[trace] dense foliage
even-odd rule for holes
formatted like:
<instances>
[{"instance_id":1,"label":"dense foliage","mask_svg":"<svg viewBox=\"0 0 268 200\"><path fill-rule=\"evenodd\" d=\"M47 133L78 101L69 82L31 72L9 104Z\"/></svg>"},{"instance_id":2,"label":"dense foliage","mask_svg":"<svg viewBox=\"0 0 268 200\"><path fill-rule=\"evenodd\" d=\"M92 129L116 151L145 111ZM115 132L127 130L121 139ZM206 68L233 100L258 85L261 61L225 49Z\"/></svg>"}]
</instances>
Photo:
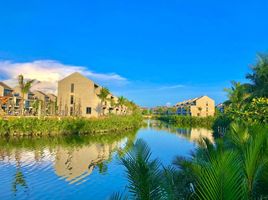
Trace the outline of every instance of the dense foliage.
<instances>
[{"instance_id":1,"label":"dense foliage","mask_svg":"<svg viewBox=\"0 0 268 200\"><path fill-rule=\"evenodd\" d=\"M141 119L140 115L136 115L132 114L134 115L118 116L113 115L105 118L96 119L76 118L64 118L60 119L56 118L47 118L39 119L34 117L12 118L6 120L0 119L0 135L57 135L80 134L96 134L94 133L102 134L113 131L122 131L124 130L138 128L141 123Z\"/></svg>"},{"instance_id":2,"label":"dense foliage","mask_svg":"<svg viewBox=\"0 0 268 200\"><path fill-rule=\"evenodd\" d=\"M166 122L171 123L177 126L184 127L202 127L211 128L214 122L215 118L213 117L195 117L189 116L171 115L162 115L157 118L160 120Z\"/></svg>"},{"instance_id":3,"label":"dense foliage","mask_svg":"<svg viewBox=\"0 0 268 200\"><path fill-rule=\"evenodd\" d=\"M240 84L242 83L233 82L232 88L226 90L228 93L229 100L225 102L225 114L232 118L232 119L245 121L249 123L259 123L264 124L268 122L268 115L267 117L268 109L268 55L259 55L258 61L252 68L252 73L247 75L246 77L251 83Z\"/></svg>"},{"instance_id":4,"label":"dense foliage","mask_svg":"<svg viewBox=\"0 0 268 200\"><path fill-rule=\"evenodd\" d=\"M128 188L131 199L194 199L211 200L220 199L224 200L243 199L261 199L268 198L268 181L267 177L268 171L268 129L262 126L255 126L247 127L243 125L232 124L230 129L224 138L218 139L215 144L211 144L206 138L202 140L194 153L189 158L177 157L174 161L173 166L164 167L158 159L151 159L151 153L149 147L142 141L138 140L133 149L127 156L121 159L121 164L125 167L129 183L127 187ZM118 193L112 196L111 199L121 199L128 198L123 195Z\"/></svg>"}]
</instances>

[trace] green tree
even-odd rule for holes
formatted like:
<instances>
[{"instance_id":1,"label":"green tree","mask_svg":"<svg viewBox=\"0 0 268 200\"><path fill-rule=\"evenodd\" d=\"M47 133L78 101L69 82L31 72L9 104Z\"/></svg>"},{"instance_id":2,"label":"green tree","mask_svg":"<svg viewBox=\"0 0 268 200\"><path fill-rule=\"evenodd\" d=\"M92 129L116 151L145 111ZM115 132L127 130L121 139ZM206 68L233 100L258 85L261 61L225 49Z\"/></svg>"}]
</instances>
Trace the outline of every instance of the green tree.
<instances>
[{"instance_id":1,"label":"green tree","mask_svg":"<svg viewBox=\"0 0 268 200\"><path fill-rule=\"evenodd\" d=\"M121 111L122 113L123 107L126 103L126 98L122 96L121 95L118 99L117 104Z\"/></svg>"},{"instance_id":2,"label":"green tree","mask_svg":"<svg viewBox=\"0 0 268 200\"><path fill-rule=\"evenodd\" d=\"M19 75L18 78L18 82L21 92L22 98L21 102L22 100L21 105L21 115L24 115L25 99L25 95L28 94L28 93L30 90L35 80L29 80L25 81L23 75Z\"/></svg>"},{"instance_id":3,"label":"green tree","mask_svg":"<svg viewBox=\"0 0 268 200\"><path fill-rule=\"evenodd\" d=\"M259 55L258 56L258 60L256 64L252 68L252 73L247 75L246 78L248 78L252 82L251 86L251 90L253 97L268 97L268 54L261 54Z\"/></svg>"},{"instance_id":4,"label":"green tree","mask_svg":"<svg viewBox=\"0 0 268 200\"><path fill-rule=\"evenodd\" d=\"M238 82L232 81L232 86L230 89L226 89L224 90L228 93L228 97L229 99L226 104L231 107L231 108L240 110L244 104L246 100L248 100L250 96L250 94L248 91L248 86L244 84L242 84Z\"/></svg>"},{"instance_id":5,"label":"green tree","mask_svg":"<svg viewBox=\"0 0 268 200\"><path fill-rule=\"evenodd\" d=\"M104 116L104 104L107 100L107 98L110 93L109 89L104 87L102 88L101 89L99 95L98 93L98 97L99 97L101 101L102 113Z\"/></svg>"}]
</instances>

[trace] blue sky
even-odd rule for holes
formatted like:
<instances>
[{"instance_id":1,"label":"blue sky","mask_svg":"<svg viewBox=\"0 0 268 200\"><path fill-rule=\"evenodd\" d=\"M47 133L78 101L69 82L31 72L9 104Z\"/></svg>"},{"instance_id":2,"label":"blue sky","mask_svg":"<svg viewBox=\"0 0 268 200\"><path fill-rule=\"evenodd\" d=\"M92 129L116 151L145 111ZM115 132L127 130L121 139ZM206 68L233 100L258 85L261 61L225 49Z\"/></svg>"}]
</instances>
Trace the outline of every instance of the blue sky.
<instances>
[{"instance_id":1,"label":"blue sky","mask_svg":"<svg viewBox=\"0 0 268 200\"><path fill-rule=\"evenodd\" d=\"M24 72L35 67L46 70L43 76L48 78L50 72L57 73L62 70L68 73L68 69L79 69L91 78L108 87L116 94L125 96L143 106L164 105L168 103L174 104L181 100L202 95L209 95L219 103L227 98L222 88L229 87L231 80L244 81L245 74L250 71L250 64L254 64L257 52L268 52L268 22L267 18L268 2L264 0L245 1L239 0L214 1L210 0L194 0L190 1L180 0L151 1L139 0L132 1L120 0L109 1L105 0L86 1L76 0L60 1L62 0L30 1L0 0L0 79L5 80L13 79L23 65L29 64L21 70Z\"/></svg>"}]
</instances>

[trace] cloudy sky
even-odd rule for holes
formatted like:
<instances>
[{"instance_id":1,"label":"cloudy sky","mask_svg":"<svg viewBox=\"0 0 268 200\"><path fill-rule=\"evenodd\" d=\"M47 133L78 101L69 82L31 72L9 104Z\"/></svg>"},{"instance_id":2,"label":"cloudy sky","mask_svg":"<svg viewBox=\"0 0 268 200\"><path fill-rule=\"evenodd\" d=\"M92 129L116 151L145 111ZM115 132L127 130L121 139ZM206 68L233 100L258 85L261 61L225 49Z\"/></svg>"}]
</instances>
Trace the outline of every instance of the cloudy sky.
<instances>
[{"instance_id":1,"label":"cloudy sky","mask_svg":"<svg viewBox=\"0 0 268 200\"><path fill-rule=\"evenodd\" d=\"M245 74L250 71L250 65L255 63L256 53L268 51L268 23L266 14L268 7L267 0L245 1L239 0L235 1L227 0L220 3L212 0L194 0L190 1L174 0L161 1L159 0L137 1L109 0L98 1L72 0L68 1L58 0L37 1L31 0L25 1L11 0L1 2L0 11L0 79L11 85L15 85L17 76L22 73L27 78L42 81L35 88L50 92L56 92L57 81L73 72L78 71L100 84L110 88L112 92L118 95L123 95L143 106L150 106L172 104L185 99L203 95L208 95L215 99L217 103L224 101L226 96L222 89L230 86L230 80L244 81Z\"/></svg>"}]
</instances>

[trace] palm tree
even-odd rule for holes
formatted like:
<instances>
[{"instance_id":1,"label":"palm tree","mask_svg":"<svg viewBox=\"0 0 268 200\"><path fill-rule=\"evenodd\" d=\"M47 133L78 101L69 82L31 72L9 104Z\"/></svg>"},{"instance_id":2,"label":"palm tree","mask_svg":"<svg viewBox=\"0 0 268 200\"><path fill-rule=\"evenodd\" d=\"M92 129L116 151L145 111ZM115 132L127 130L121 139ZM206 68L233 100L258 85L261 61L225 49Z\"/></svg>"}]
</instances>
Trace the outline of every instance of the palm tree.
<instances>
[{"instance_id":1,"label":"palm tree","mask_svg":"<svg viewBox=\"0 0 268 200\"><path fill-rule=\"evenodd\" d=\"M126 103L126 98L122 96L121 95L118 99L118 100L117 104L121 111L122 112L123 107Z\"/></svg>"},{"instance_id":2,"label":"palm tree","mask_svg":"<svg viewBox=\"0 0 268 200\"><path fill-rule=\"evenodd\" d=\"M210 143L209 140L205 139L202 144L193 155L190 160L182 160L179 158L175 163L181 168L188 168L193 179L193 191L192 196L197 199L243 199L260 199L268 196L268 192L264 189L268 187L268 183L266 175L268 171L267 148L267 133L263 128L257 127L252 127L251 130L244 127L244 126L233 124L231 130L223 140L218 140L215 145Z\"/></svg>"},{"instance_id":3,"label":"palm tree","mask_svg":"<svg viewBox=\"0 0 268 200\"><path fill-rule=\"evenodd\" d=\"M21 115L24 115L25 95L26 94L29 92L35 80L27 80L25 83L23 75L19 75L18 78L18 82L21 92L22 97L21 108Z\"/></svg>"},{"instance_id":4,"label":"palm tree","mask_svg":"<svg viewBox=\"0 0 268 200\"><path fill-rule=\"evenodd\" d=\"M128 152L126 157L121 158L121 163L126 169L127 176L129 183L127 187L133 199L147 200L152 199L160 199L164 192L160 186L161 178L160 162L156 159L151 159L151 151L146 143L139 139L135 144L132 150ZM111 199L127 199L118 193L112 196Z\"/></svg>"},{"instance_id":5,"label":"palm tree","mask_svg":"<svg viewBox=\"0 0 268 200\"><path fill-rule=\"evenodd\" d=\"M178 157L173 163L180 168L178 170L171 167L163 167L161 170L161 163L156 159L151 159L151 153L149 147L142 140L138 140L131 151L123 158L121 158L121 163L126 169L127 176L129 183L127 187L132 198L141 200L146 199L188 199L213 200L218 199L220 200L247 199L251 200L268 198L268 182L267 178L268 170L268 134L267 129L257 126L248 128L242 125L232 124L230 132L226 135L224 139L217 140L214 145L207 139L201 140L199 146L189 159ZM122 194L116 193L110 199L127 199Z\"/></svg>"},{"instance_id":6,"label":"palm tree","mask_svg":"<svg viewBox=\"0 0 268 200\"><path fill-rule=\"evenodd\" d=\"M268 97L268 55L263 54L259 54L261 55L258 55L258 61L256 65L252 67L252 71L253 73L246 76L247 79L251 80L252 84L251 85L252 93L254 97Z\"/></svg>"},{"instance_id":7,"label":"palm tree","mask_svg":"<svg viewBox=\"0 0 268 200\"><path fill-rule=\"evenodd\" d=\"M228 103L232 108L240 110L246 101L249 99L250 95L248 85L239 83L239 82L232 81L232 87L229 89L225 89L225 90L228 94L229 99L229 103Z\"/></svg>"},{"instance_id":8,"label":"palm tree","mask_svg":"<svg viewBox=\"0 0 268 200\"><path fill-rule=\"evenodd\" d=\"M102 88L101 89L99 95L98 93L98 97L99 97L101 101L102 113L104 116L104 103L107 99L107 98L110 93L109 89L104 87Z\"/></svg>"}]
</instances>

